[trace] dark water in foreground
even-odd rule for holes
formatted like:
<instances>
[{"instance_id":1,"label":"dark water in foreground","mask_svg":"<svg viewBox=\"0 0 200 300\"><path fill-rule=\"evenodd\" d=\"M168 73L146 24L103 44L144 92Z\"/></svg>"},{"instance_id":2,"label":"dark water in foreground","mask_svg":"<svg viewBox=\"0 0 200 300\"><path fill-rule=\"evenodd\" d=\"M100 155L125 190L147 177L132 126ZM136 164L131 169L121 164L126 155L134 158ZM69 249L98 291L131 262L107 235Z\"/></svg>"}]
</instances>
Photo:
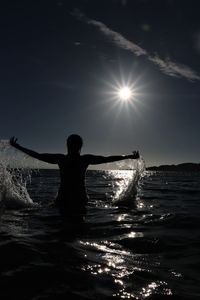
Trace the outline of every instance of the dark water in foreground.
<instances>
[{"instance_id":1,"label":"dark water in foreground","mask_svg":"<svg viewBox=\"0 0 200 300\"><path fill-rule=\"evenodd\" d=\"M28 189L33 202L40 203L40 207L10 210L2 211L0 225L0 262L1 266L0 287L0 299L7 299L135 299L200 299L200 173L178 173L146 172L139 182L137 188L137 192L135 196L135 188L131 185L132 175L131 171L108 172L104 171L89 171L87 175L87 183L90 200L88 206L88 212L84 224L63 223L56 209L47 207L55 195L59 180L57 171L42 171L34 175ZM125 191L119 204L114 201Z\"/></svg>"}]
</instances>

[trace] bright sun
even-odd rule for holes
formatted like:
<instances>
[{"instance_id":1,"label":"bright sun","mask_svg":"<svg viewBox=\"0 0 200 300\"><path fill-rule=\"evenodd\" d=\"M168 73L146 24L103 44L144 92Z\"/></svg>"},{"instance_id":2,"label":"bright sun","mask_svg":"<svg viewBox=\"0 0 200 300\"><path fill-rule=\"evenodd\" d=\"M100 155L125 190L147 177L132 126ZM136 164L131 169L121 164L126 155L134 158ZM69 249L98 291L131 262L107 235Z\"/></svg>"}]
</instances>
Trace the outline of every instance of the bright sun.
<instances>
[{"instance_id":1,"label":"bright sun","mask_svg":"<svg viewBox=\"0 0 200 300\"><path fill-rule=\"evenodd\" d=\"M126 86L119 89L119 98L124 101L125 101L129 100L132 96L132 93L130 88Z\"/></svg>"}]
</instances>

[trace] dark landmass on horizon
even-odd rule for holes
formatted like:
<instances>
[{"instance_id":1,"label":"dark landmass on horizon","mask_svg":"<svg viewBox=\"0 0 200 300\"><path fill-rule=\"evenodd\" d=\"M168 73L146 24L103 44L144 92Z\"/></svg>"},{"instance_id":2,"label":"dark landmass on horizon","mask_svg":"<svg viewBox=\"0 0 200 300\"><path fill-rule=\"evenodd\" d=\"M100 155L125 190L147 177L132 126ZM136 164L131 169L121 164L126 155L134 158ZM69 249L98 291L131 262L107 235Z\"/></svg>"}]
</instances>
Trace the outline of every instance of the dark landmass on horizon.
<instances>
[{"instance_id":1,"label":"dark landmass on horizon","mask_svg":"<svg viewBox=\"0 0 200 300\"><path fill-rule=\"evenodd\" d=\"M173 165L175 164L169 165L165 165L155 166L147 167L146 170L153 171L185 171L200 172L200 163L180 163L182 164Z\"/></svg>"},{"instance_id":2,"label":"dark landmass on horizon","mask_svg":"<svg viewBox=\"0 0 200 300\"><path fill-rule=\"evenodd\" d=\"M181 164L174 165L176 164L166 165L154 166L146 167L146 170L149 171L172 171L179 172L177 171L184 172L200 172L200 163L181 163ZM57 167L45 167L47 166L39 167L41 166L36 167L32 166L28 167L14 167L8 166L8 169L13 170L22 170L27 168L33 170L39 171L40 170L55 170L59 171L59 168ZM97 168L88 168L89 171L97 171L114 170L118 170L117 168L113 168L109 169L101 168L95 169ZM124 170L126 169L122 169L120 170Z\"/></svg>"}]
</instances>

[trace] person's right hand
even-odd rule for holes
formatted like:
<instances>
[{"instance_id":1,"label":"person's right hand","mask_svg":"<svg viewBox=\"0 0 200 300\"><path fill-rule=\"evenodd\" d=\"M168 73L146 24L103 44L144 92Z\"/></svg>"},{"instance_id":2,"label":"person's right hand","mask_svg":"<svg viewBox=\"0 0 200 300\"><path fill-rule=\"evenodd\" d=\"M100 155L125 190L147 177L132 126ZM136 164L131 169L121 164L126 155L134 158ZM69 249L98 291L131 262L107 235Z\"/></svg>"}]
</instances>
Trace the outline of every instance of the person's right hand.
<instances>
[{"instance_id":1,"label":"person's right hand","mask_svg":"<svg viewBox=\"0 0 200 300\"><path fill-rule=\"evenodd\" d=\"M13 136L13 137L10 138L10 145L14 147L17 147L18 145L17 141L18 139Z\"/></svg>"}]
</instances>

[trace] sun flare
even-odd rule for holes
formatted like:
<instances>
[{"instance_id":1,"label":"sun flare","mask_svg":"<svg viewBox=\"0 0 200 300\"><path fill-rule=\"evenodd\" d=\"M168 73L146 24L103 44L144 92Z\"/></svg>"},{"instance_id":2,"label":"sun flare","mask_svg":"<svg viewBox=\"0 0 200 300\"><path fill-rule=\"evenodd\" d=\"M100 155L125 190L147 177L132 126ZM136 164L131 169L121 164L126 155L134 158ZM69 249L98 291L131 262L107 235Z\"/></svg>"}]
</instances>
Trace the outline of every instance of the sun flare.
<instances>
[{"instance_id":1,"label":"sun flare","mask_svg":"<svg viewBox=\"0 0 200 300\"><path fill-rule=\"evenodd\" d=\"M128 100L130 99L132 95L132 91L131 90L128 86L125 86L119 89L119 98L124 101Z\"/></svg>"},{"instance_id":2,"label":"sun flare","mask_svg":"<svg viewBox=\"0 0 200 300\"><path fill-rule=\"evenodd\" d=\"M135 74L131 73L126 75L126 77L120 70L120 74L119 73L118 77L114 74L111 73L112 77L112 81L105 81L106 86L107 84L107 88L105 91L105 101L112 105L111 106L111 107L116 109L120 113L126 110L128 114L129 113L131 108L135 110L137 110L137 105L140 103L139 98L140 94L141 96L141 91L142 87L139 83L140 77L136 78Z\"/></svg>"}]
</instances>

